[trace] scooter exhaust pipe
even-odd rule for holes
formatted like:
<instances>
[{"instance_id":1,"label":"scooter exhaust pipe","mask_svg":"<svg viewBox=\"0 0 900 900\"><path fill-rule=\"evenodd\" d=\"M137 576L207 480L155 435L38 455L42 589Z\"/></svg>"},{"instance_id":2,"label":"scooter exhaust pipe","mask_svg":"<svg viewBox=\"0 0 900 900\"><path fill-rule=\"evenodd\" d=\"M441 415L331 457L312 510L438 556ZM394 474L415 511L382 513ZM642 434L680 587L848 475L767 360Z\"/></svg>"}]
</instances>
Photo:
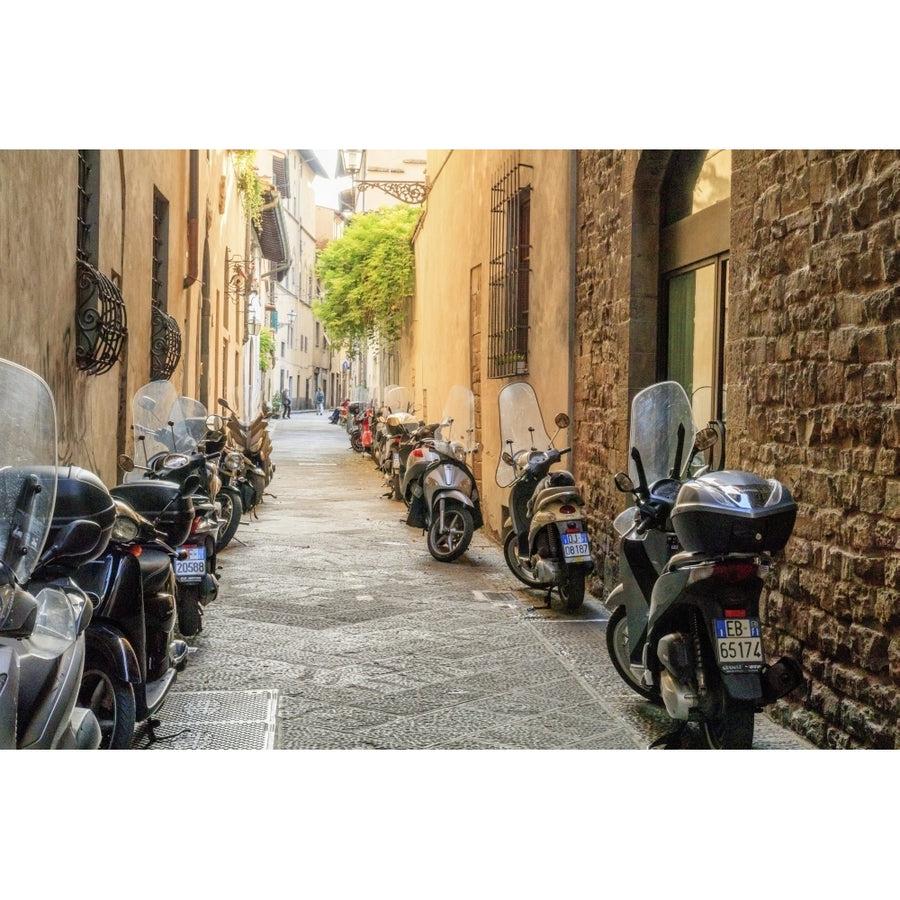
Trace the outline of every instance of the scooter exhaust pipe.
<instances>
[{"instance_id":1,"label":"scooter exhaust pipe","mask_svg":"<svg viewBox=\"0 0 900 900\"><path fill-rule=\"evenodd\" d=\"M772 665L764 668L761 673L761 683L763 698L763 703L767 705L783 697L805 682L801 666L792 658L785 656Z\"/></svg>"}]
</instances>

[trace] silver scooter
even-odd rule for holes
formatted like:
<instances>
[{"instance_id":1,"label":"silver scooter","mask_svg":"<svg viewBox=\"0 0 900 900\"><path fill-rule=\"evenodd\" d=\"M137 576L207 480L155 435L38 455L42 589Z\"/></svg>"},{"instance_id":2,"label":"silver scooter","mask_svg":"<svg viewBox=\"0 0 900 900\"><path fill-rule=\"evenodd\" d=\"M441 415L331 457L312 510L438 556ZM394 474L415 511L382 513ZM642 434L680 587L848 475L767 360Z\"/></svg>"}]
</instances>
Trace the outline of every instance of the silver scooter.
<instances>
[{"instance_id":1,"label":"silver scooter","mask_svg":"<svg viewBox=\"0 0 900 900\"><path fill-rule=\"evenodd\" d=\"M714 749L749 749L752 745L755 713L804 682L800 665L787 656L770 665L766 660L759 600L775 554L785 546L793 529L797 506L786 487L776 480L738 471L712 471L702 453L711 450L720 434L714 422L697 432L686 392L677 382L661 382L638 393L632 403L630 474L620 473L614 479L618 490L633 494L634 504L618 516L613 524L620 536L619 567L621 580L605 603L613 613L607 626L607 647L615 669L633 691L663 706L679 727L650 746L680 747L686 723L700 722L707 746Z\"/></svg>"},{"instance_id":2,"label":"silver scooter","mask_svg":"<svg viewBox=\"0 0 900 900\"><path fill-rule=\"evenodd\" d=\"M479 494L469 459L478 449L474 439L474 401L472 391L464 386L454 386L449 393L439 426L435 429L433 437L424 440L409 453L400 491L408 506L407 525L421 528L427 532L427 546L434 559L443 562L450 562L458 558L468 549L475 531L483 526Z\"/></svg>"},{"instance_id":3,"label":"silver scooter","mask_svg":"<svg viewBox=\"0 0 900 900\"><path fill-rule=\"evenodd\" d=\"M0 624L0 749L96 749L101 743L101 728L92 710L76 706L85 660L85 630L91 619L92 607L88 597L47 585L32 593L27 585L39 563L89 552L98 546L102 531L98 524L83 518L70 522L45 548L55 505L57 473L57 442L55 405L48 385L34 373L14 363L0 359Z\"/></svg>"}]
</instances>

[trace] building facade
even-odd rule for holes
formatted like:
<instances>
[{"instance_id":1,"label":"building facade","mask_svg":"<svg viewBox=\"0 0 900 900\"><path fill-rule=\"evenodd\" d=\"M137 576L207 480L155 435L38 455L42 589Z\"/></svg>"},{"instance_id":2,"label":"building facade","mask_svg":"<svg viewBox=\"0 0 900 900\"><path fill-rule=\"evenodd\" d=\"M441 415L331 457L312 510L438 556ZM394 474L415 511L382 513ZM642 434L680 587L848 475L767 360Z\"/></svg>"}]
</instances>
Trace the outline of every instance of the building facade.
<instances>
[{"instance_id":1,"label":"building facade","mask_svg":"<svg viewBox=\"0 0 900 900\"><path fill-rule=\"evenodd\" d=\"M428 150L428 198L414 237L417 287L400 345L400 384L414 391L417 415L430 422L438 421L452 385L471 387L475 396L476 440L482 447L474 462L487 532L497 539L504 535L508 490L497 486L494 477L502 450L499 431L498 393L508 381L526 378L536 390L549 433L554 434L554 415L571 411L573 391L573 300L575 151L457 150ZM568 446L570 436L564 431L557 446Z\"/></svg>"},{"instance_id":2,"label":"building facade","mask_svg":"<svg viewBox=\"0 0 900 900\"><path fill-rule=\"evenodd\" d=\"M130 401L137 388L155 378L169 377L184 394L198 398L213 412L222 392L245 415L243 383L252 353L247 327L247 267L252 241L232 152L212 150L112 150L0 150L0 232L4 237L4 264L0 268L0 343L5 357L34 370L47 381L56 399L61 461L93 470L109 485L118 481L117 454L133 451Z\"/></svg>"},{"instance_id":3,"label":"building facade","mask_svg":"<svg viewBox=\"0 0 900 900\"><path fill-rule=\"evenodd\" d=\"M900 502L898 498L898 353L900 277L897 242L900 207L900 154L896 151L634 151L580 151L578 168L574 441L598 556L596 591L602 597L615 584L615 537L610 523L625 502L612 483L613 473L626 469L629 402L636 390L664 377L679 380L695 395L695 414L722 417L726 424L726 467L753 471L785 482L800 505L795 531L769 581L763 609L773 640L769 655L789 653L802 662L810 689L780 701L771 714L821 747L899 747L900 609Z\"/></svg>"}]
</instances>

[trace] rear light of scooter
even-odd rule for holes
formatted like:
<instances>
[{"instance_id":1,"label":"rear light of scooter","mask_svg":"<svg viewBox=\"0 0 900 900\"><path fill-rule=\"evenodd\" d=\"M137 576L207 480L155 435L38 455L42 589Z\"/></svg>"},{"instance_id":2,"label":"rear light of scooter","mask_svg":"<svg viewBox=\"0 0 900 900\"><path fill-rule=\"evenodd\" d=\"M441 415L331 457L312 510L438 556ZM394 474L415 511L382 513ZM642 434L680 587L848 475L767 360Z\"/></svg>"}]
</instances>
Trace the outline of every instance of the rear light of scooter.
<instances>
[{"instance_id":1,"label":"rear light of scooter","mask_svg":"<svg viewBox=\"0 0 900 900\"><path fill-rule=\"evenodd\" d=\"M142 554L142 547L139 545L133 545L128 548L129 553L136 558Z\"/></svg>"},{"instance_id":2,"label":"rear light of scooter","mask_svg":"<svg viewBox=\"0 0 900 900\"><path fill-rule=\"evenodd\" d=\"M729 584L737 584L748 580L754 577L765 578L769 570L768 566L752 561L730 561L711 564L703 564L691 568L687 581L687 586L708 579L715 578L722 583Z\"/></svg>"},{"instance_id":3,"label":"rear light of scooter","mask_svg":"<svg viewBox=\"0 0 900 900\"><path fill-rule=\"evenodd\" d=\"M200 529L203 519L203 518L198 516L194 518L191 525L190 534L194 534Z\"/></svg>"},{"instance_id":4,"label":"rear light of scooter","mask_svg":"<svg viewBox=\"0 0 900 900\"><path fill-rule=\"evenodd\" d=\"M574 515L577 511L576 507L570 504L566 504L561 506L559 512L567 516Z\"/></svg>"},{"instance_id":5,"label":"rear light of scooter","mask_svg":"<svg viewBox=\"0 0 900 900\"><path fill-rule=\"evenodd\" d=\"M410 456L414 458L419 460L424 459L425 455L425 450L421 448L417 448L411 451Z\"/></svg>"},{"instance_id":6,"label":"rear light of scooter","mask_svg":"<svg viewBox=\"0 0 900 900\"><path fill-rule=\"evenodd\" d=\"M759 566L754 563L727 563L718 565L713 568L713 576L726 583L737 583L745 581L756 576L758 572Z\"/></svg>"}]
</instances>

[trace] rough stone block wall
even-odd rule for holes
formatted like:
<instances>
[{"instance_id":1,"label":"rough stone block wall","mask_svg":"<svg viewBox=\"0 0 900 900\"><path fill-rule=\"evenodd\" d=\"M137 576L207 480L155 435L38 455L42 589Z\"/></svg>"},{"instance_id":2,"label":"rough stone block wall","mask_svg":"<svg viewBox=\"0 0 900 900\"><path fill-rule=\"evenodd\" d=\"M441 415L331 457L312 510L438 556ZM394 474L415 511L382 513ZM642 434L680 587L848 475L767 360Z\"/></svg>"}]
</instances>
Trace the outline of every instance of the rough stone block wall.
<instances>
[{"instance_id":1,"label":"rough stone block wall","mask_svg":"<svg viewBox=\"0 0 900 900\"><path fill-rule=\"evenodd\" d=\"M772 713L822 747L899 748L900 678L900 411L897 386L900 339L900 154L896 151L791 151L733 152L730 321L726 341L726 378L728 385L728 465L776 477L788 485L799 504L799 517L763 609L771 628L770 653L789 652L800 657L812 683L808 697L780 702Z\"/></svg>"},{"instance_id":2,"label":"rough stone block wall","mask_svg":"<svg viewBox=\"0 0 900 900\"><path fill-rule=\"evenodd\" d=\"M638 153L633 151L579 151L577 223L574 418L574 470L585 496L588 529L595 549L596 570L590 590L603 597L615 583L617 545L611 521L625 503L613 484L612 475L627 468L628 408L628 332L632 210L622 186L631 184Z\"/></svg>"},{"instance_id":3,"label":"rough stone block wall","mask_svg":"<svg viewBox=\"0 0 900 900\"><path fill-rule=\"evenodd\" d=\"M727 466L781 479L800 504L796 529L773 571L762 607L769 627L768 655L788 653L801 660L811 685L769 708L770 715L822 747L900 748L900 456L900 241L900 151L733 151L729 317L725 353L728 418ZM629 357L642 350L629 335L633 230L648 224L632 221L634 177L641 151L579 151L576 280L574 470L584 491L597 566L590 590L604 598L618 578L612 520L625 503L612 484L612 474L627 467Z\"/></svg>"}]
</instances>

